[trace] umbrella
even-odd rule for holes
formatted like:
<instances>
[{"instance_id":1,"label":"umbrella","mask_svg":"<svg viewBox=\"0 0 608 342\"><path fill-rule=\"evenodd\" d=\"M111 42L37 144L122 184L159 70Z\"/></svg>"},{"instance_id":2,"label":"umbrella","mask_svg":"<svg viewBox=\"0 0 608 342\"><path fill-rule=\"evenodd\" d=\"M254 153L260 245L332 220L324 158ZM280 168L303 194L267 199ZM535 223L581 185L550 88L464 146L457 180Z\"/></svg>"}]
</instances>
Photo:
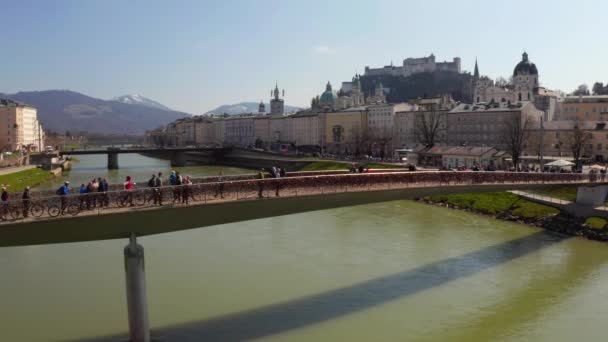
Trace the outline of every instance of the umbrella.
<instances>
[{"instance_id":1,"label":"umbrella","mask_svg":"<svg viewBox=\"0 0 608 342\"><path fill-rule=\"evenodd\" d=\"M595 165L592 165L588 168L595 170L604 170L605 168L605 167L598 164L593 164Z\"/></svg>"},{"instance_id":2,"label":"umbrella","mask_svg":"<svg viewBox=\"0 0 608 342\"><path fill-rule=\"evenodd\" d=\"M545 164L545 166L552 166L561 167L568 166L572 166L575 164L571 162L563 159L559 159L552 162Z\"/></svg>"}]
</instances>

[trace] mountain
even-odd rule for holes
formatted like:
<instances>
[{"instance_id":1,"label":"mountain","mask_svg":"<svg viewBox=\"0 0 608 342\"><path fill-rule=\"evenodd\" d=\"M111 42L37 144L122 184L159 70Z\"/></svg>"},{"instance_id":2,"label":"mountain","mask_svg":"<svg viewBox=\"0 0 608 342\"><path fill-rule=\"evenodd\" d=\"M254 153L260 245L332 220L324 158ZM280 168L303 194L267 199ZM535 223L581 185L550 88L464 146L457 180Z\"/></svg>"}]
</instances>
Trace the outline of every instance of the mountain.
<instances>
[{"instance_id":1,"label":"mountain","mask_svg":"<svg viewBox=\"0 0 608 342\"><path fill-rule=\"evenodd\" d=\"M257 113L259 108L259 102L240 102L240 103L229 105L222 105L214 109L209 111L204 114L224 114L235 115L247 113ZM298 110L302 108L286 105L284 107L285 112L293 112ZM268 113L270 110L270 104L265 102L265 108Z\"/></svg>"},{"instance_id":2,"label":"mountain","mask_svg":"<svg viewBox=\"0 0 608 342\"><path fill-rule=\"evenodd\" d=\"M171 111L172 109L160 103L150 99L142 96L138 94L133 94L129 95L125 95L114 98L111 100L124 103L144 106L152 108L160 109L168 111Z\"/></svg>"},{"instance_id":3,"label":"mountain","mask_svg":"<svg viewBox=\"0 0 608 342\"><path fill-rule=\"evenodd\" d=\"M147 130L156 128L180 118L191 115L187 113L151 107L145 105L93 98L80 93L66 90L50 90L46 91L24 92L4 95L3 97L31 105L38 109L38 117L45 129L62 133L68 130L73 132L86 131L92 133L141 135Z\"/></svg>"}]
</instances>

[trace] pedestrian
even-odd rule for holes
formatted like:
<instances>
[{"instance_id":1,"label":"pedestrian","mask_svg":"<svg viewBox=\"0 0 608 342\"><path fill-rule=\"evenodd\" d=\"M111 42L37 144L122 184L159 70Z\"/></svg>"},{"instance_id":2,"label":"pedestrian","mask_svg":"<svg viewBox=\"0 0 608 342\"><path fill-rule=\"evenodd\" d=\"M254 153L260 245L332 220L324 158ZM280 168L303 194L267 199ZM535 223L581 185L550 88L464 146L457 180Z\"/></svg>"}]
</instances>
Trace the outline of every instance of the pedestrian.
<instances>
[{"instance_id":1,"label":"pedestrian","mask_svg":"<svg viewBox=\"0 0 608 342\"><path fill-rule=\"evenodd\" d=\"M175 186L177 182L177 180L176 171L172 170L170 175L169 178L169 182L171 186Z\"/></svg>"},{"instance_id":2,"label":"pedestrian","mask_svg":"<svg viewBox=\"0 0 608 342\"><path fill-rule=\"evenodd\" d=\"M60 187L57 191L57 194L60 195L61 203L61 214L64 214L65 210L67 207L67 197L69 194L70 189L69 188L69 181L65 181L64 185Z\"/></svg>"},{"instance_id":3,"label":"pedestrian","mask_svg":"<svg viewBox=\"0 0 608 342\"><path fill-rule=\"evenodd\" d=\"M182 194L182 186L183 180L179 172L178 172L171 174L174 176L173 193L173 203L179 202Z\"/></svg>"},{"instance_id":4,"label":"pedestrian","mask_svg":"<svg viewBox=\"0 0 608 342\"><path fill-rule=\"evenodd\" d=\"M103 180L100 176L100 178L98 178L99 185L98 192L100 192L100 206L104 207L105 206L109 206L109 197L107 191L108 193L109 186L107 181L104 177Z\"/></svg>"},{"instance_id":5,"label":"pedestrian","mask_svg":"<svg viewBox=\"0 0 608 342\"><path fill-rule=\"evenodd\" d=\"M263 183L265 175L264 173L265 171L263 168L259 171L258 176L258 180L259 178L258 185L258 196L259 198L263 198L264 183Z\"/></svg>"},{"instance_id":6,"label":"pedestrian","mask_svg":"<svg viewBox=\"0 0 608 342\"><path fill-rule=\"evenodd\" d=\"M224 190L223 175L223 170L220 169L217 180L217 185L215 189L215 193L214 197L217 198L219 194L220 195L222 200L224 198L223 194Z\"/></svg>"},{"instance_id":7,"label":"pedestrian","mask_svg":"<svg viewBox=\"0 0 608 342\"><path fill-rule=\"evenodd\" d=\"M88 189L86 185L83 183L82 183L79 190L79 204L80 210L83 210L85 206L85 202L87 201L86 196L87 192L88 194Z\"/></svg>"},{"instance_id":8,"label":"pedestrian","mask_svg":"<svg viewBox=\"0 0 608 342\"><path fill-rule=\"evenodd\" d=\"M98 200L99 184L98 180L94 178L93 179L90 184L91 184L90 190L88 195L91 202L92 208L96 208Z\"/></svg>"},{"instance_id":9,"label":"pedestrian","mask_svg":"<svg viewBox=\"0 0 608 342\"><path fill-rule=\"evenodd\" d=\"M6 186L2 186L2 194L0 195L0 199L2 203L2 216L4 220L7 216L9 212L9 197L10 197L8 192Z\"/></svg>"},{"instance_id":10,"label":"pedestrian","mask_svg":"<svg viewBox=\"0 0 608 342\"><path fill-rule=\"evenodd\" d=\"M22 195L23 213L24 218L28 218L30 209L31 203L31 199L30 188L28 185L27 188L26 186Z\"/></svg>"},{"instance_id":11,"label":"pedestrian","mask_svg":"<svg viewBox=\"0 0 608 342\"><path fill-rule=\"evenodd\" d=\"M285 168L281 167L280 166L279 173L281 178L284 178L286 174L286 172Z\"/></svg>"},{"instance_id":12,"label":"pedestrian","mask_svg":"<svg viewBox=\"0 0 608 342\"><path fill-rule=\"evenodd\" d=\"M154 198L154 204L159 204L157 205L162 206L162 190L161 188L163 184L162 183L162 173L160 172L159 171L158 175L155 180L153 192L155 197Z\"/></svg>"},{"instance_id":13,"label":"pedestrian","mask_svg":"<svg viewBox=\"0 0 608 342\"><path fill-rule=\"evenodd\" d=\"M133 201L133 191L135 188L136 183L133 182L131 176L127 176L125 182L123 183L124 189L126 192L123 202L126 205L128 202L129 206L134 206Z\"/></svg>"},{"instance_id":14,"label":"pedestrian","mask_svg":"<svg viewBox=\"0 0 608 342\"><path fill-rule=\"evenodd\" d=\"M193 184L190 178L190 176L185 176L183 180L182 191L182 203L189 204L189 199L192 199L194 202L194 199L192 191L192 184Z\"/></svg>"}]
</instances>

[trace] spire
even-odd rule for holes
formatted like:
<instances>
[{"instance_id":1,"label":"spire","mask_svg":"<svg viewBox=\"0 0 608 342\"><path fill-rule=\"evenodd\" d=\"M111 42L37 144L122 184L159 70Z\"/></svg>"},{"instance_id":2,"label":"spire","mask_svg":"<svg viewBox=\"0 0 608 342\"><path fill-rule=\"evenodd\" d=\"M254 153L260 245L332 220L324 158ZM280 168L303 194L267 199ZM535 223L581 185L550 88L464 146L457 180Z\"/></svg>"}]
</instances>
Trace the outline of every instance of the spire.
<instances>
[{"instance_id":1,"label":"spire","mask_svg":"<svg viewBox=\"0 0 608 342\"><path fill-rule=\"evenodd\" d=\"M279 82L275 83L275 89L273 91L274 96L274 100L279 100L279 94L278 83Z\"/></svg>"},{"instance_id":2,"label":"spire","mask_svg":"<svg viewBox=\"0 0 608 342\"><path fill-rule=\"evenodd\" d=\"M474 78L478 79L480 75L479 76L479 71L477 59L476 57L475 61L474 74Z\"/></svg>"},{"instance_id":3,"label":"spire","mask_svg":"<svg viewBox=\"0 0 608 342\"><path fill-rule=\"evenodd\" d=\"M326 91L331 91L332 89L332 87L329 81L328 82L326 86Z\"/></svg>"}]
</instances>

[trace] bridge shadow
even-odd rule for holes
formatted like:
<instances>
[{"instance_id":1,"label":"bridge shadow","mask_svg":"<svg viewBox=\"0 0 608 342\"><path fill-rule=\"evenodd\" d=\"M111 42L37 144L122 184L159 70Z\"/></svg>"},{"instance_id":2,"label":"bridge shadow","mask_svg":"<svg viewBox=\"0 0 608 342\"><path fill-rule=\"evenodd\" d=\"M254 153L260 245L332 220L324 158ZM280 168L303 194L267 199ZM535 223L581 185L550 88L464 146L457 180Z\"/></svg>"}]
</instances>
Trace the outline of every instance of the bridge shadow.
<instances>
[{"instance_id":1,"label":"bridge shadow","mask_svg":"<svg viewBox=\"0 0 608 342\"><path fill-rule=\"evenodd\" d=\"M153 330L153 334L165 342L178 341L232 341L249 340L269 336L312 325L354 313L446 284L461 278L465 278L558 243L570 237L540 231L533 234L491 246L459 256L438 261L416 268L358 283L348 286L276 304L208 319ZM84 340L88 341L120 341L124 336L106 336Z\"/></svg>"}]
</instances>

